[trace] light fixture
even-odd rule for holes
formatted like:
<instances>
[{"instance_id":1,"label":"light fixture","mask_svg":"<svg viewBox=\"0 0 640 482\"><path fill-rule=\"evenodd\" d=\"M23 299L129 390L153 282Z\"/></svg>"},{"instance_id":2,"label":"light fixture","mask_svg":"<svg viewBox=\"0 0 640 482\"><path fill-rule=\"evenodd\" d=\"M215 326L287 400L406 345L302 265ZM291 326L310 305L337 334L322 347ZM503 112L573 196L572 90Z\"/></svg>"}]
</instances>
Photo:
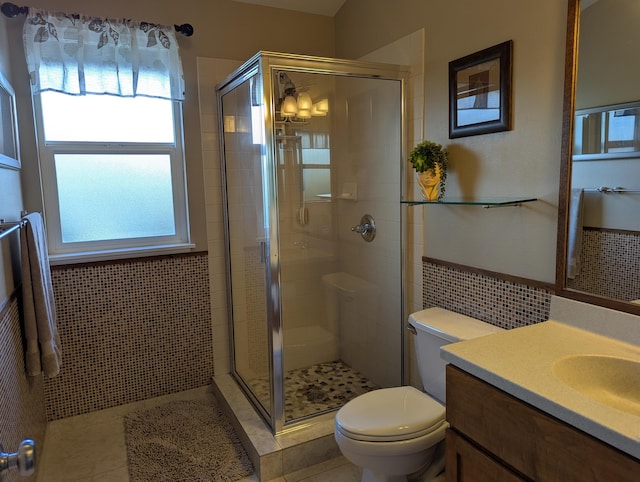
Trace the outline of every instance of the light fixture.
<instances>
[{"instance_id":1,"label":"light fixture","mask_svg":"<svg viewBox=\"0 0 640 482\"><path fill-rule=\"evenodd\" d=\"M280 72L279 77L279 81L282 86L282 93L284 97L280 107L280 113L283 118L290 118L297 115L298 109L296 99L296 89L292 81L284 72Z\"/></svg>"},{"instance_id":2,"label":"light fixture","mask_svg":"<svg viewBox=\"0 0 640 482\"><path fill-rule=\"evenodd\" d=\"M314 116L320 117L321 116L326 116L327 114L327 112L326 111L322 111L318 109L318 103L314 103L312 108L311 111L311 115Z\"/></svg>"},{"instance_id":3,"label":"light fixture","mask_svg":"<svg viewBox=\"0 0 640 482\"><path fill-rule=\"evenodd\" d=\"M313 105L312 99L311 99L310 95L306 92L301 92L298 94L297 105L298 110L303 110L310 111Z\"/></svg>"},{"instance_id":4,"label":"light fixture","mask_svg":"<svg viewBox=\"0 0 640 482\"><path fill-rule=\"evenodd\" d=\"M298 108L296 100L293 95L287 95L284 99L280 108L280 112L283 117L292 117L298 115Z\"/></svg>"},{"instance_id":5,"label":"light fixture","mask_svg":"<svg viewBox=\"0 0 640 482\"><path fill-rule=\"evenodd\" d=\"M282 100L280 106L280 114L285 121L290 122L294 122L294 117L305 122L313 116L326 116L329 108L328 99L325 98L314 104L309 93L305 91L298 92L294 84L285 72L280 72L278 77L279 85L279 92Z\"/></svg>"},{"instance_id":6,"label":"light fixture","mask_svg":"<svg viewBox=\"0 0 640 482\"><path fill-rule=\"evenodd\" d=\"M329 110L329 105L328 100L329 99L325 98L317 102L314 106L318 112L322 112L327 113Z\"/></svg>"}]
</instances>

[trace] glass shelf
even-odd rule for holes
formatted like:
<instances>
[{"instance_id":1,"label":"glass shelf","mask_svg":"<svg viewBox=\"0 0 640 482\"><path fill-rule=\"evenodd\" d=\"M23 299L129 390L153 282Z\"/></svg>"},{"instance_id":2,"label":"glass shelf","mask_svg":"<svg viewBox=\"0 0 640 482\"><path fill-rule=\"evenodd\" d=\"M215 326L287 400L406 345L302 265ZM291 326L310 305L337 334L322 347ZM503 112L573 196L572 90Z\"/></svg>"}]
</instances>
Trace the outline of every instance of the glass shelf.
<instances>
[{"instance_id":1,"label":"glass shelf","mask_svg":"<svg viewBox=\"0 0 640 482\"><path fill-rule=\"evenodd\" d=\"M458 205L481 206L485 208L497 207L518 206L521 204L530 202L537 201L537 198L498 197L492 197L472 199L460 198L449 198L445 197L443 200L439 201L413 200L404 200L400 203L412 206L413 205Z\"/></svg>"}]
</instances>

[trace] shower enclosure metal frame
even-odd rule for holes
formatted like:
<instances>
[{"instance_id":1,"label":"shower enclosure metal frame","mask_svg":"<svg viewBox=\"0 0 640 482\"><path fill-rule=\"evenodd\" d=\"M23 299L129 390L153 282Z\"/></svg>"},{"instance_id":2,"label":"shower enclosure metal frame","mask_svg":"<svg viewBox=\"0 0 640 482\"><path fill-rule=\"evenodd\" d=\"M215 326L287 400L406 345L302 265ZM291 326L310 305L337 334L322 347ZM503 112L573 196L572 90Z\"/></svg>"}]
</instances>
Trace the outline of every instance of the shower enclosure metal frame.
<instances>
[{"instance_id":1,"label":"shower enclosure metal frame","mask_svg":"<svg viewBox=\"0 0 640 482\"><path fill-rule=\"evenodd\" d=\"M285 422L282 304L280 281L280 252L279 213L276 156L276 137L275 128L277 100L274 95L274 72L279 71L308 73L400 81L401 102L400 151L398 160L401 178L400 199L404 199L407 185L406 158L407 152L406 121L406 93L408 73L406 66L260 51L248 60L216 87L219 126L224 125L222 100L223 96L255 75L260 79L264 121L264 137L261 158L263 178L263 210L265 231L269 233L265 238L264 254L267 265L266 274L267 322L270 326L269 347L269 374L271 385L271 414L266 410L236 370L235 355L234 330L230 329L229 339L232 357L231 373L260 414L267 422L275 434L283 432L285 428L295 427L306 420ZM401 319L402 343L401 347L400 376L401 383L406 383L406 339L403 328L406 312L405 274L407 269L405 248L406 234L406 212L401 210ZM227 304L229 323L233 325L233 307L230 256L226 256L227 282ZM220 142L223 206L228 206L224 157L224 136L220 135ZM223 209L225 236L228 253L230 240L228 208Z\"/></svg>"}]
</instances>

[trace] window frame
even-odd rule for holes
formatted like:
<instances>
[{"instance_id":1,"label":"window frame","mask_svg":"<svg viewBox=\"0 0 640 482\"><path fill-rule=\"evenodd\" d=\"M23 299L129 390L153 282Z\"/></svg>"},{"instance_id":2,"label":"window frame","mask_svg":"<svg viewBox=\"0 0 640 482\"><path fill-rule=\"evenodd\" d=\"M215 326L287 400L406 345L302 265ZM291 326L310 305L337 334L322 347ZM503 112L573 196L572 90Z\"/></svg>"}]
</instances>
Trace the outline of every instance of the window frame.
<instances>
[{"instance_id":1,"label":"window frame","mask_svg":"<svg viewBox=\"0 0 640 482\"><path fill-rule=\"evenodd\" d=\"M172 100L173 112L174 143L125 142L46 141L44 133L43 108L40 94L32 94L32 99L40 170L41 188L50 260L51 264L62 264L83 261L95 261L187 252L195 248L190 239L190 233L184 145L182 102ZM157 236L63 243L55 162L55 154L169 154L173 199L175 234L167 236Z\"/></svg>"}]
</instances>

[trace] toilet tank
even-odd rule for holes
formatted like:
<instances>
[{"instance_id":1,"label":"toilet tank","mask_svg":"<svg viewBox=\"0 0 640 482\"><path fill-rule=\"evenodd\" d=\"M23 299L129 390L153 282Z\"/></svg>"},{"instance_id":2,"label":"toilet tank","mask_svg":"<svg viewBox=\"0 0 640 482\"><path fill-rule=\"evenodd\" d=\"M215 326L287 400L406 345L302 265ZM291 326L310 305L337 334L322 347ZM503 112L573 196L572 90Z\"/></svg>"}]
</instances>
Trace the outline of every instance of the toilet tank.
<instances>
[{"instance_id":1,"label":"toilet tank","mask_svg":"<svg viewBox=\"0 0 640 482\"><path fill-rule=\"evenodd\" d=\"M414 341L419 374L425 391L431 396L444 404L446 400L445 385L445 370L446 362L440 358L440 347L452 343L488 335L505 330L501 328L461 314L456 313L440 308L430 308L409 315L409 323L415 330Z\"/></svg>"}]
</instances>

